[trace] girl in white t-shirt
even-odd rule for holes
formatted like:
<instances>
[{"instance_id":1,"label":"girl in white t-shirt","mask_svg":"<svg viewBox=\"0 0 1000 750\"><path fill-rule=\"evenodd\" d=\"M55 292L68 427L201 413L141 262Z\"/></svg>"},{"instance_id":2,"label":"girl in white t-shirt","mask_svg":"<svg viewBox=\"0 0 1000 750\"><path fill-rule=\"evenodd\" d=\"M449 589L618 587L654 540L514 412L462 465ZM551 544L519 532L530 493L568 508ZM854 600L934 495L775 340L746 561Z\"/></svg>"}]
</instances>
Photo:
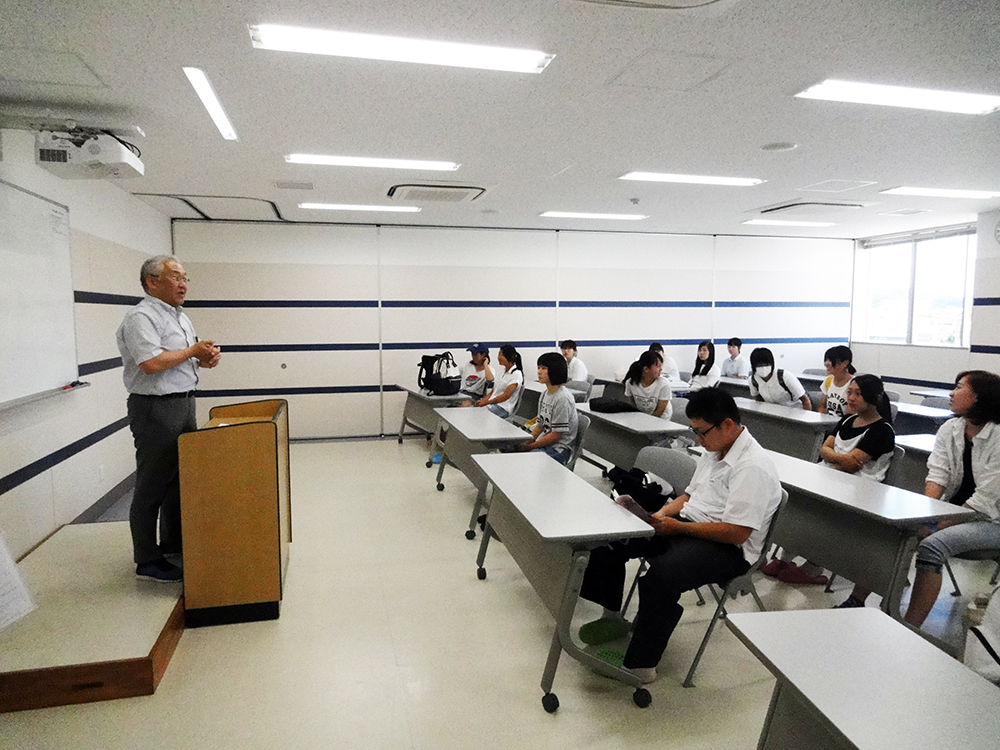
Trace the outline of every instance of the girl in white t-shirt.
<instances>
[{"instance_id":1,"label":"girl in white t-shirt","mask_svg":"<svg viewBox=\"0 0 1000 750\"><path fill-rule=\"evenodd\" d=\"M462 368L461 375L462 379L460 393L474 399L478 399L483 397L493 381L493 374L489 365L489 351L485 344L477 343L467 348L471 355L471 361Z\"/></svg>"},{"instance_id":2,"label":"girl in white t-shirt","mask_svg":"<svg viewBox=\"0 0 1000 750\"><path fill-rule=\"evenodd\" d=\"M847 388L857 370L852 365L853 354L849 347L842 345L838 345L826 350L824 357L824 363L828 376L821 385L821 399L817 412L826 413L841 417L846 416Z\"/></svg>"},{"instance_id":3,"label":"girl in white t-shirt","mask_svg":"<svg viewBox=\"0 0 1000 750\"><path fill-rule=\"evenodd\" d=\"M768 348L761 347L753 350L750 356L752 371L749 381L750 397L767 402L811 411L811 404L802 385L794 375L783 370L776 370L773 354Z\"/></svg>"},{"instance_id":4,"label":"girl in white t-shirt","mask_svg":"<svg viewBox=\"0 0 1000 750\"><path fill-rule=\"evenodd\" d=\"M639 411L669 420L672 415L672 407L670 400L672 395L670 385L666 378L662 376L662 359L656 351L646 351L631 365L624 381L625 394L629 402Z\"/></svg>"},{"instance_id":5,"label":"girl in white t-shirt","mask_svg":"<svg viewBox=\"0 0 1000 750\"><path fill-rule=\"evenodd\" d=\"M721 377L721 368L715 361L715 348L713 342L706 340L699 343L698 353L690 384L694 390L706 387L713 387L717 385Z\"/></svg>"},{"instance_id":6,"label":"girl in white t-shirt","mask_svg":"<svg viewBox=\"0 0 1000 750\"><path fill-rule=\"evenodd\" d=\"M481 399L475 402L474 406L485 407L498 416L507 419L514 414L519 400L524 381L521 362L521 356L513 345L507 344L500 347L498 355L498 365L504 369L495 373L493 388Z\"/></svg>"}]
</instances>

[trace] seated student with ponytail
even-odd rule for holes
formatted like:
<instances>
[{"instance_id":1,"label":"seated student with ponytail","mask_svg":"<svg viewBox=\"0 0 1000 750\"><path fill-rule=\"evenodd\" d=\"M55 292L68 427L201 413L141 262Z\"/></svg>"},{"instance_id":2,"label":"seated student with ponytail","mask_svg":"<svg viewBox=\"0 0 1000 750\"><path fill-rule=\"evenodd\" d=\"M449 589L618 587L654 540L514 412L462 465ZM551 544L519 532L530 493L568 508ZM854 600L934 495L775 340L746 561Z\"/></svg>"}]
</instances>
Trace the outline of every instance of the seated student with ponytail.
<instances>
[{"instance_id":1,"label":"seated student with ponytail","mask_svg":"<svg viewBox=\"0 0 1000 750\"><path fill-rule=\"evenodd\" d=\"M681 380L678 368L674 359L665 353L664 349L661 343L657 342L652 342L649 346L649 350L659 354L665 371L665 376L670 380L680 381Z\"/></svg>"},{"instance_id":2,"label":"seated student with ponytail","mask_svg":"<svg viewBox=\"0 0 1000 750\"><path fill-rule=\"evenodd\" d=\"M828 436L820 450L820 458L830 468L860 476L875 482L881 482L884 478L893 455L895 441L890 404L881 379L874 375L866 374L854 377L846 387L846 403L847 415L842 418L832 434ZM779 559L771 560L761 571L788 583L813 584L820 585L828 582L820 567L808 562L798 567L792 561L794 554L786 553ZM860 607L871 591L856 585L851 595L840 607Z\"/></svg>"},{"instance_id":3,"label":"seated student with ponytail","mask_svg":"<svg viewBox=\"0 0 1000 750\"><path fill-rule=\"evenodd\" d=\"M631 365L623 382L627 399L638 411L668 420L672 418L672 407L671 402L672 392L669 382L662 374L662 359L659 353L651 349L641 354L640 358Z\"/></svg>"},{"instance_id":4,"label":"seated student with ponytail","mask_svg":"<svg viewBox=\"0 0 1000 750\"><path fill-rule=\"evenodd\" d=\"M567 381L567 362L562 355L552 352L542 354L537 361L537 380L547 388L539 400L538 413L532 433L532 440L519 446L520 451L543 451L561 464L566 465L572 453L573 444L576 439L578 430L578 416L574 397L564 385Z\"/></svg>"},{"instance_id":5,"label":"seated student with ponytail","mask_svg":"<svg viewBox=\"0 0 1000 750\"><path fill-rule=\"evenodd\" d=\"M752 370L749 380L750 397L757 400L811 411L811 403L800 381L792 374L780 369L776 370L773 354L768 348L755 348L749 357Z\"/></svg>"},{"instance_id":6,"label":"seated student with ponytail","mask_svg":"<svg viewBox=\"0 0 1000 750\"><path fill-rule=\"evenodd\" d=\"M823 413L827 413L840 417L844 416L846 412L846 389L856 371L852 363L853 355L850 347L839 345L830 348L825 352L824 363L828 376L821 385L821 401L816 411Z\"/></svg>"},{"instance_id":7,"label":"seated student with ponytail","mask_svg":"<svg viewBox=\"0 0 1000 750\"><path fill-rule=\"evenodd\" d=\"M513 345L507 344L500 347L498 355L498 362L499 366L494 373L494 381L492 389L482 398L471 405L478 407L486 407L493 413L505 419L509 419L515 412L520 396L524 381L521 362L521 356Z\"/></svg>"}]
</instances>

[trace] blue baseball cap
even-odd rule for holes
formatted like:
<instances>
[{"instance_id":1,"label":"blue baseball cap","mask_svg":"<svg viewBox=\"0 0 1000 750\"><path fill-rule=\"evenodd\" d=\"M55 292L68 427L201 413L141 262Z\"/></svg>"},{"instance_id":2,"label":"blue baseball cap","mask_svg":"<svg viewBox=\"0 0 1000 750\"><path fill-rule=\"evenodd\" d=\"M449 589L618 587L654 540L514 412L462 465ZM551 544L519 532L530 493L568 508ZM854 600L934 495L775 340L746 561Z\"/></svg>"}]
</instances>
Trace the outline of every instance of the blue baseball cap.
<instances>
[{"instance_id":1,"label":"blue baseball cap","mask_svg":"<svg viewBox=\"0 0 1000 750\"><path fill-rule=\"evenodd\" d=\"M481 343L475 343L466 349L473 354L489 354L489 349L485 344Z\"/></svg>"}]
</instances>

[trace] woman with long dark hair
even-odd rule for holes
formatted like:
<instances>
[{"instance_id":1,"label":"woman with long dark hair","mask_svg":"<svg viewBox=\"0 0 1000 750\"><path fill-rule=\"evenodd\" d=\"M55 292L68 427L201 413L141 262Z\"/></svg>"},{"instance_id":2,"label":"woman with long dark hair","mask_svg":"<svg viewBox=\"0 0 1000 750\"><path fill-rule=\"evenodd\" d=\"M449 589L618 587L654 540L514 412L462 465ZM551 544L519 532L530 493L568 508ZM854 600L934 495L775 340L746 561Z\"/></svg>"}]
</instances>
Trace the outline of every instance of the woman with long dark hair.
<instances>
[{"instance_id":1,"label":"woman with long dark hair","mask_svg":"<svg viewBox=\"0 0 1000 750\"><path fill-rule=\"evenodd\" d=\"M508 420L515 412L520 396L524 381L522 368L521 357L513 345L506 344L500 347L498 355L498 362L499 366L494 376L493 388L482 398L473 404L478 407L486 407L494 414Z\"/></svg>"},{"instance_id":2,"label":"woman with long dark hair","mask_svg":"<svg viewBox=\"0 0 1000 750\"><path fill-rule=\"evenodd\" d=\"M715 347L713 341L705 340L699 343L698 351L695 364L690 383L691 387L695 390L706 387L713 387L717 385L721 377L721 367L715 363Z\"/></svg>"}]
</instances>

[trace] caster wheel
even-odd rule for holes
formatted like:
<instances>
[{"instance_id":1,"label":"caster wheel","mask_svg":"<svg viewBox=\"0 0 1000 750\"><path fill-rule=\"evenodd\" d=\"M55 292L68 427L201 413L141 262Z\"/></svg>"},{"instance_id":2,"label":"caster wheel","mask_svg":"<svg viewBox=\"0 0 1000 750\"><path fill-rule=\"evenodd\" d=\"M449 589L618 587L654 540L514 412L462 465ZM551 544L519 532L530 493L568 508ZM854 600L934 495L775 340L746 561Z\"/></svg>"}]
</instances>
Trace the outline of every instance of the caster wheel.
<instances>
[{"instance_id":1,"label":"caster wheel","mask_svg":"<svg viewBox=\"0 0 1000 750\"><path fill-rule=\"evenodd\" d=\"M554 693L546 693L542 698L542 705L546 712L551 713L555 713L559 707L559 701L557 697Z\"/></svg>"},{"instance_id":2,"label":"caster wheel","mask_svg":"<svg viewBox=\"0 0 1000 750\"><path fill-rule=\"evenodd\" d=\"M651 705L652 700L649 691L644 688L638 688L633 695L633 701L639 708L645 708Z\"/></svg>"},{"instance_id":3,"label":"caster wheel","mask_svg":"<svg viewBox=\"0 0 1000 750\"><path fill-rule=\"evenodd\" d=\"M401 445L403 444L403 440L402 438L398 438L398 444Z\"/></svg>"},{"instance_id":4,"label":"caster wheel","mask_svg":"<svg viewBox=\"0 0 1000 750\"><path fill-rule=\"evenodd\" d=\"M431 468L433 466L433 462L429 460L425 463L425 465L427 468Z\"/></svg>"},{"instance_id":5,"label":"caster wheel","mask_svg":"<svg viewBox=\"0 0 1000 750\"><path fill-rule=\"evenodd\" d=\"M443 483L438 483L436 487L438 491L443 491L445 487Z\"/></svg>"},{"instance_id":6,"label":"caster wheel","mask_svg":"<svg viewBox=\"0 0 1000 750\"><path fill-rule=\"evenodd\" d=\"M485 568L478 568L477 571L477 577L480 581L485 579L487 575L486 570Z\"/></svg>"},{"instance_id":7,"label":"caster wheel","mask_svg":"<svg viewBox=\"0 0 1000 750\"><path fill-rule=\"evenodd\" d=\"M607 470L602 470L601 474L602 478L608 478L608 474Z\"/></svg>"},{"instance_id":8,"label":"caster wheel","mask_svg":"<svg viewBox=\"0 0 1000 750\"><path fill-rule=\"evenodd\" d=\"M475 539L476 534L477 533L473 530L470 529L465 532L465 535L466 539L471 540Z\"/></svg>"}]
</instances>

